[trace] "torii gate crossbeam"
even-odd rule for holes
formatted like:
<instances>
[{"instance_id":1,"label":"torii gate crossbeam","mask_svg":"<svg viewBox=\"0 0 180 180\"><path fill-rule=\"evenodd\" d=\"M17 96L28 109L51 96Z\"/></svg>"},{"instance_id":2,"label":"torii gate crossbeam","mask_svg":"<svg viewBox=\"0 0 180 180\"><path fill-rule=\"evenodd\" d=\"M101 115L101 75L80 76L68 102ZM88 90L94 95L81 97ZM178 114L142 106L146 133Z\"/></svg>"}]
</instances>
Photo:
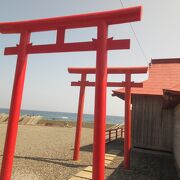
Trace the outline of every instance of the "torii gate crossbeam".
<instances>
[{"instance_id":1,"label":"torii gate crossbeam","mask_svg":"<svg viewBox=\"0 0 180 180\"><path fill-rule=\"evenodd\" d=\"M125 74L125 81L123 82L107 82L107 87L125 87L125 128L124 149L124 168L129 170L130 166L130 159L131 139L131 115L130 117L131 112L130 108L131 104L131 87L136 87L140 88L144 85L141 83L136 83L132 81L131 80L131 75L134 74L139 74L146 73L148 69L147 67L130 67L110 68L110 66L107 70L107 74ZM95 87L96 83L92 82L86 81L86 78L88 74L96 74L96 68L81 68L77 67L75 68L68 68L68 72L71 73L77 74L81 74L81 81L73 82L71 82L71 86L80 86L79 100L78 109L77 119L76 130L73 159L75 160L79 160L80 148L81 131L82 127L83 115L84 104L85 88L86 86L91 87ZM103 138L105 132L101 132L103 133L98 135L102 137ZM94 139L93 144L96 140L96 136L94 136ZM93 149L94 152L96 149L94 144Z\"/></svg>"},{"instance_id":2,"label":"torii gate crossbeam","mask_svg":"<svg viewBox=\"0 0 180 180\"><path fill-rule=\"evenodd\" d=\"M10 109L9 118L4 149L4 154L1 169L0 179L5 180L10 180L15 149L19 117L25 76L27 60L28 54L43 53L65 52L82 51L96 51L96 75L95 110L95 129L94 133L97 138L98 143L95 142L96 153L93 154L93 167L96 165L97 168L93 168L93 178L95 180L104 180L104 163L102 164L104 160L104 149L105 137L100 139L98 134L103 132L105 128L106 106L100 106L100 104L106 104L106 89L107 67L107 50L129 49L129 40L119 40L107 39L108 35L108 27L109 25L140 21L141 17L141 6L137 6L139 7L125 8L118 10L84 14L69 16L52 18L35 20L16 22L0 22L0 33L5 34L20 34L20 44L16 47L7 47L5 50L5 55L17 55L17 61ZM64 43L65 36L65 31L68 29L87 27L91 27L93 26L97 27L97 40L86 42ZM30 41L30 37L32 32L50 31L51 30L57 31L56 43L54 44L33 45Z\"/></svg>"}]
</instances>

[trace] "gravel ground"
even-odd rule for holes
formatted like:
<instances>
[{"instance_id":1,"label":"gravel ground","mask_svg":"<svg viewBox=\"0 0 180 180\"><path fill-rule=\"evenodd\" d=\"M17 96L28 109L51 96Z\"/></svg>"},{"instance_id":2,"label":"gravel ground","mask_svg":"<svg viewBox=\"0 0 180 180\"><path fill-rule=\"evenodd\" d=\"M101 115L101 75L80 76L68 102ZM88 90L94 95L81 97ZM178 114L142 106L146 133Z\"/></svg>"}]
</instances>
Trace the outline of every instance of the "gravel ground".
<instances>
[{"instance_id":1,"label":"gravel ground","mask_svg":"<svg viewBox=\"0 0 180 180\"><path fill-rule=\"evenodd\" d=\"M73 152L74 136L75 128L61 127L33 126L23 125L19 125L19 131L18 136L15 156L13 165L13 169L12 180L66 180L86 167L92 164L92 150L93 130L89 128L83 128L81 146L82 144L81 153L81 161L76 162L72 161ZM141 152L133 152L131 158L131 170L123 170L123 143L120 139L111 143L107 144L106 149L107 153L113 153L119 151L119 156L113 160L113 161L106 169L106 173L105 175L107 180L174 180L178 180L173 161L171 156L163 156L146 154ZM0 123L0 159L2 159L3 146L4 142L6 129L6 125Z\"/></svg>"},{"instance_id":2,"label":"gravel ground","mask_svg":"<svg viewBox=\"0 0 180 180\"><path fill-rule=\"evenodd\" d=\"M29 126L19 125L19 130L16 149L15 157L13 165L13 169L12 180L65 180L69 178L73 175L78 172L82 169L91 164L92 157L92 153L87 151L81 151L81 161L77 162L72 161L73 152L74 136L75 128L50 127L44 126ZM92 143L93 130L88 128L84 128L82 134L82 146L86 146ZM5 137L6 125L0 124L0 148L1 160L2 158L3 146Z\"/></svg>"}]
</instances>

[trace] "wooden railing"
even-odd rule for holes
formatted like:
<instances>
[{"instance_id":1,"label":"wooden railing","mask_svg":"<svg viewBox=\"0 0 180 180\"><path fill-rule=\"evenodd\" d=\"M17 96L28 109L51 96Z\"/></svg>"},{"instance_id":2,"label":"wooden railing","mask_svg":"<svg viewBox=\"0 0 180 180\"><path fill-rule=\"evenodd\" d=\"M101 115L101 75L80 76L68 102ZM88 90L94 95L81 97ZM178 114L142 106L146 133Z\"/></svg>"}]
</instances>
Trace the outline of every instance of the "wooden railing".
<instances>
[{"instance_id":1,"label":"wooden railing","mask_svg":"<svg viewBox=\"0 0 180 180\"><path fill-rule=\"evenodd\" d=\"M114 126L113 126L110 128L106 130L106 143L108 143L115 140L119 138L124 138L124 125L120 125L118 124Z\"/></svg>"}]
</instances>

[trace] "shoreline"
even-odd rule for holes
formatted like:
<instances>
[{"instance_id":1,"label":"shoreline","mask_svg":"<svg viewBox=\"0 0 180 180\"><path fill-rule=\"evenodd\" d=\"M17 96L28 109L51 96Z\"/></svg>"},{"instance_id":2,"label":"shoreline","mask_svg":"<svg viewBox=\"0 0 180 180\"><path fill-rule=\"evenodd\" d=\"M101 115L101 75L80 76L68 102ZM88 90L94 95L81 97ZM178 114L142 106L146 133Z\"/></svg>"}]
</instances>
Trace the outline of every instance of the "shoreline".
<instances>
[{"instance_id":1,"label":"shoreline","mask_svg":"<svg viewBox=\"0 0 180 180\"><path fill-rule=\"evenodd\" d=\"M24 115L20 117L19 121L19 125L37 125L42 126L59 127L66 127L70 128L72 127L76 127L76 121L72 120L56 119L46 119L41 116L36 116ZM2 113L0 115L0 124L7 124L8 118L8 114ZM89 122L84 121L82 124L82 127L85 128L89 128L93 129L94 125L94 123L93 121ZM110 123L106 124L106 129L107 129L117 124L108 124Z\"/></svg>"}]
</instances>

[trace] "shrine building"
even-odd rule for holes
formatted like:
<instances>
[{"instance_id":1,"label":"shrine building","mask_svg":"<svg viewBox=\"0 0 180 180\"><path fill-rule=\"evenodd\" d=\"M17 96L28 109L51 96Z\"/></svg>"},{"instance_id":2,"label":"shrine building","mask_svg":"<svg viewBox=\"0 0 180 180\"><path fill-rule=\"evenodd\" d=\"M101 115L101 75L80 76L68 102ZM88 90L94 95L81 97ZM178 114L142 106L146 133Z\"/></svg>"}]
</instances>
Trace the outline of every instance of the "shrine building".
<instances>
[{"instance_id":1,"label":"shrine building","mask_svg":"<svg viewBox=\"0 0 180 180\"><path fill-rule=\"evenodd\" d=\"M172 59L153 59L149 65L149 75L148 80L143 82L143 88L132 88L131 92L132 94L132 109L131 113L132 119L132 126L131 130L132 134L132 149L138 149L162 152L173 153L178 169L180 169L180 58L174 58ZM124 89L113 90L113 95L118 97L124 100Z\"/></svg>"}]
</instances>

